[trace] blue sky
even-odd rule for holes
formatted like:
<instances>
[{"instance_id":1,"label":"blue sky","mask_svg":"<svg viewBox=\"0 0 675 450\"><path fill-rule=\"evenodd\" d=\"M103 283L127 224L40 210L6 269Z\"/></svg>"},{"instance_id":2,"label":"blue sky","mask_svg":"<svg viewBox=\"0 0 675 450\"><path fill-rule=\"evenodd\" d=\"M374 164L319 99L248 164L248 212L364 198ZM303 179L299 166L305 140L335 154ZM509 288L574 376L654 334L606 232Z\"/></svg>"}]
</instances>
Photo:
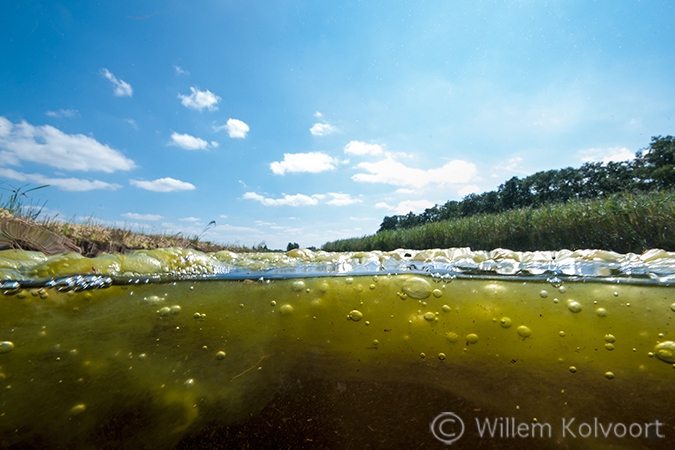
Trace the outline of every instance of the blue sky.
<instances>
[{"instance_id":1,"label":"blue sky","mask_svg":"<svg viewBox=\"0 0 675 450\"><path fill-rule=\"evenodd\" d=\"M88 220L152 232L200 234L212 220L216 222L201 238L222 243L252 245L264 242L271 248L285 248L288 242L317 247L330 240L374 233L385 215L403 214L495 188L508 178L595 161L628 159L655 135L675 135L675 9L669 1L606 0L602 1L308 1L170 1L61 2L24 0L0 4L0 176L5 189L50 185L31 194L30 202L47 204L43 214L66 220Z\"/></svg>"}]
</instances>

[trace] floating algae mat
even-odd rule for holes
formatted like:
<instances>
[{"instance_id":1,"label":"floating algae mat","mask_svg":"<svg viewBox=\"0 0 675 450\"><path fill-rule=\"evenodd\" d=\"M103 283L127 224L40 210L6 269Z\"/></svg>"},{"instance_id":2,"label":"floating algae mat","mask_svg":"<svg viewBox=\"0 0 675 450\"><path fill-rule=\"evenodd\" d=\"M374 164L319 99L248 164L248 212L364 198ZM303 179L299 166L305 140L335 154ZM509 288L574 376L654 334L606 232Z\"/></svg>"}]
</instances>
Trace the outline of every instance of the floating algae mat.
<instances>
[{"instance_id":1,"label":"floating algae mat","mask_svg":"<svg viewBox=\"0 0 675 450\"><path fill-rule=\"evenodd\" d=\"M38 252L0 251L0 448L441 448L450 443L456 448L674 448L675 431L675 254L654 250L636 256L597 251L519 253L503 250L476 253L466 249L356 253L292 252L263 254L199 253L175 248L87 258L72 254L47 257Z\"/></svg>"}]
</instances>

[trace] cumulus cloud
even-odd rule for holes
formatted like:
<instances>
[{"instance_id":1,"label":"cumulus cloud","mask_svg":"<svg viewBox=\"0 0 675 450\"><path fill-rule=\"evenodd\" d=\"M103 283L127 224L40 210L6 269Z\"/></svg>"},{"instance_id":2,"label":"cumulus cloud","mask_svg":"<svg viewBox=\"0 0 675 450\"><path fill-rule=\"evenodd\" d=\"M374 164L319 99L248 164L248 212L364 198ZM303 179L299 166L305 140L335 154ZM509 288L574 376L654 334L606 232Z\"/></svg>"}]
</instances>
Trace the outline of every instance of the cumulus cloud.
<instances>
[{"instance_id":1,"label":"cumulus cloud","mask_svg":"<svg viewBox=\"0 0 675 450\"><path fill-rule=\"evenodd\" d=\"M635 158L635 154L625 147L610 147L612 148L600 149L592 148L578 152L582 162L601 162L604 164L614 161L615 162L630 160Z\"/></svg>"},{"instance_id":2,"label":"cumulus cloud","mask_svg":"<svg viewBox=\"0 0 675 450\"><path fill-rule=\"evenodd\" d=\"M208 142L200 138L195 137L188 134L180 134L174 131L171 136L172 141L171 141L170 145L174 145L182 148L188 150L196 150L205 149L209 146Z\"/></svg>"},{"instance_id":3,"label":"cumulus cloud","mask_svg":"<svg viewBox=\"0 0 675 450\"><path fill-rule=\"evenodd\" d=\"M216 104L222 99L208 90L204 91L201 91L191 86L191 95L184 95L178 94L178 96L181 100L181 102L185 107L201 111L205 109L212 111L218 109Z\"/></svg>"},{"instance_id":4,"label":"cumulus cloud","mask_svg":"<svg viewBox=\"0 0 675 450\"><path fill-rule=\"evenodd\" d=\"M254 192L246 192L243 196L243 198L257 201L266 206L310 206L317 205L320 199L323 199L325 196L319 194L310 196L302 194L298 194L292 195L284 194L282 198L275 199L263 196Z\"/></svg>"},{"instance_id":5,"label":"cumulus cloud","mask_svg":"<svg viewBox=\"0 0 675 450\"><path fill-rule=\"evenodd\" d=\"M375 155L382 154L383 150L381 146L377 144L368 144L364 142L353 140L348 143L344 148L344 152L348 154L361 155Z\"/></svg>"},{"instance_id":6,"label":"cumulus cloud","mask_svg":"<svg viewBox=\"0 0 675 450\"><path fill-rule=\"evenodd\" d=\"M359 182L380 183L417 188L421 188L431 184L442 185L468 183L476 174L476 168L473 164L460 160L453 160L438 168L426 170L410 168L395 160L389 155L384 159L375 163L363 162L356 166L368 173L359 173L352 176L353 180Z\"/></svg>"},{"instance_id":7,"label":"cumulus cloud","mask_svg":"<svg viewBox=\"0 0 675 450\"><path fill-rule=\"evenodd\" d=\"M44 113L48 116L53 117L73 117L80 113L77 110L73 109L60 109L56 111L47 111Z\"/></svg>"},{"instance_id":8,"label":"cumulus cloud","mask_svg":"<svg viewBox=\"0 0 675 450\"><path fill-rule=\"evenodd\" d=\"M317 173L334 169L337 162L333 157L321 152L310 152L308 153L284 154L284 160L270 163L270 168L274 174L283 175L287 172L302 172Z\"/></svg>"},{"instance_id":9,"label":"cumulus cloud","mask_svg":"<svg viewBox=\"0 0 675 450\"><path fill-rule=\"evenodd\" d=\"M122 216L133 220L155 221L159 220L163 218L163 216L154 214L149 214L127 213L123 213Z\"/></svg>"},{"instance_id":10,"label":"cumulus cloud","mask_svg":"<svg viewBox=\"0 0 675 450\"><path fill-rule=\"evenodd\" d=\"M315 136L322 136L330 134L338 130L337 128L327 123L315 123L310 129L311 134Z\"/></svg>"},{"instance_id":11,"label":"cumulus cloud","mask_svg":"<svg viewBox=\"0 0 675 450\"><path fill-rule=\"evenodd\" d=\"M121 185L97 180L87 180L76 178L64 178L48 177L41 174L34 173L30 174L18 172L12 169L0 168L0 176L6 178L23 182L27 182L39 184L47 184L64 191L75 192L79 192L102 189L105 190L116 190L122 187Z\"/></svg>"},{"instance_id":12,"label":"cumulus cloud","mask_svg":"<svg viewBox=\"0 0 675 450\"><path fill-rule=\"evenodd\" d=\"M101 68L101 74L113 84L114 90L114 95L122 97L127 96L132 97L133 93L132 87L127 83L122 80L118 80L107 68Z\"/></svg>"},{"instance_id":13,"label":"cumulus cloud","mask_svg":"<svg viewBox=\"0 0 675 450\"><path fill-rule=\"evenodd\" d=\"M120 152L87 136L80 134L66 134L49 125L39 126L34 126L24 121L18 124L14 124L0 115L0 164L19 165L21 161L27 161L44 164L64 170L99 171L110 173L120 170L129 170L135 167L135 163Z\"/></svg>"},{"instance_id":14,"label":"cumulus cloud","mask_svg":"<svg viewBox=\"0 0 675 450\"><path fill-rule=\"evenodd\" d=\"M244 122L240 120L230 118L225 125L217 127L213 126L215 131L226 130L231 138L245 138L249 130L249 126Z\"/></svg>"},{"instance_id":15,"label":"cumulus cloud","mask_svg":"<svg viewBox=\"0 0 675 450\"><path fill-rule=\"evenodd\" d=\"M291 195L285 194L280 198L276 198L265 197L254 192L248 192L243 195L243 199L255 200L266 206L311 206L316 205L327 199L326 204L336 206L344 206L362 202L360 199L354 198L348 194L340 193L316 194L312 195L299 194Z\"/></svg>"},{"instance_id":16,"label":"cumulus cloud","mask_svg":"<svg viewBox=\"0 0 675 450\"><path fill-rule=\"evenodd\" d=\"M398 205L393 206L386 203L382 202L376 204L376 208L387 209L394 211L397 215L404 215L411 211L415 213L421 213L426 209L435 206L435 204L427 200L408 200L400 202Z\"/></svg>"},{"instance_id":17,"label":"cumulus cloud","mask_svg":"<svg viewBox=\"0 0 675 450\"><path fill-rule=\"evenodd\" d=\"M148 181L130 180L130 184L143 189L158 192L167 192L187 190L194 190L195 186L190 183L167 177L166 178L162 178L152 181Z\"/></svg>"},{"instance_id":18,"label":"cumulus cloud","mask_svg":"<svg viewBox=\"0 0 675 450\"><path fill-rule=\"evenodd\" d=\"M349 194L337 193L328 193L328 196L332 197L332 200L325 202L330 205L339 206L344 206L356 203L362 202L360 199L351 197Z\"/></svg>"},{"instance_id":19,"label":"cumulus cloud","mask_svg":"<svg viewBox=\"0 0 675 450\"><path fill-rule=\"evenodd\" d=\"M458 190L458 194L462 197L464 197L470 194L476 193L480 193L481 192L480 188L476 185L468 185Z\"/></svg>"}]
</instances>

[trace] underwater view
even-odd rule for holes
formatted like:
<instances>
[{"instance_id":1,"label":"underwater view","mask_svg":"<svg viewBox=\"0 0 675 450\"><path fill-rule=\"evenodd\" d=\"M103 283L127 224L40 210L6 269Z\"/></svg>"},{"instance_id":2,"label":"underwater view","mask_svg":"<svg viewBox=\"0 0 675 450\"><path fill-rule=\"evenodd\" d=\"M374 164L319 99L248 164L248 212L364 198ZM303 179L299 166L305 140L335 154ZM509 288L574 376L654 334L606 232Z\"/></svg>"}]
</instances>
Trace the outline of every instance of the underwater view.
<instances>
[{"instance_id":1,"label":"underwater view","mask_svg":"<svg viewBox=\"0 0 675 450\"><path fill-rule=\"evenodd\" d=\"M675 382L675 341L672 334L675 311L675 254L655 249L639 255L593 250L546 252L472 251L467 248L388 252L334 253L296 249L285 253L209 253L174 248L88 258L74 253L46 256L37 252L10 250L0 252L0 382L0 445L4 448L156 448L197 449L228 448L446 448L596 448L667 448L675 444Z\"/></svg>"}]
</instances>

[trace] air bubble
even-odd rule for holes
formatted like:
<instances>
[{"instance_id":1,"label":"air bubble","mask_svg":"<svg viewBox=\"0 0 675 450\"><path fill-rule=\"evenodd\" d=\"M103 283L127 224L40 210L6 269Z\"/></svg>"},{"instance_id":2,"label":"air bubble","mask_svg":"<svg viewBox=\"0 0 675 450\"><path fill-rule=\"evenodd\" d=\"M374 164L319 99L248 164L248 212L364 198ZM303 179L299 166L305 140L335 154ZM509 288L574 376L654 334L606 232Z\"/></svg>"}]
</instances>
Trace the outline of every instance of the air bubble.
<instances>
[{"instance_id":1,"label":"air bubble","mask_svg":"<svg viewBox=\"0 0 675 450\"><path fill-rule=\"evenodd\" d=\"M528 326L524 326L526 325L522 325L517 328L517 332L522 338L526 338L530 336L531 336L532 333Z\"/></svg>"},{"instance_id":2,"label":"air bubble","mask_svg":"<svg viewBox=\"0 0 675 450\"><path fill-rule=\"evenodd\" d=\"M605 377L608 379L614 379L615 376L613 372L609 371L605 373Z\"/></svg>"},{"instance_id":3,"label":"air bubble","mask_svg":"<svg viewBox=\"0 0 675 450\"><path fill-rule=\"evenodd\" d=\"M442 291L438 289L434 289L432 292L433 296L437 298L439 298L443 295Z\"/></svg>"},{"instance_id":4,"label":"air bubble","mask_svg":"<svg viewBox=\"0 0 675 450\"><path fill-rule=\"evenodd\" d=\"M85 411L86 409L86 405L82 403L76 405L71 408L70 413L72 415L77 415Z\"/></svg>"},{"instance_id":5,"label":"air bubble","mask_svg":"<svg viewBox=\"0 0 675 450\"><path fill-rule=\"evenodd\" d=\"M564 294L566 291L567 290L565 286L560 286L558 289L560 293Z\"/></svg>"},{"instance_id":6,"label":"air bubble","mask_svg":"<svg viewBox=\"0 0 675 450\"><path fill-rule=\"evenodd\" d=\"M1 342L0 343L0 354L8 353L12 351L14 349L14 345L13 342L9 341L3 341Z\"/></svg>"},{"instance_id":7,"label":"air bubble","mask_svg":"<svg viewBox=\"0 0 675 450\"><path fill-rule=\"evenodd\" d=\"M180 313L181 311L181 306L179 305L174 305L170 307L170 312L171 314L176 315Z\"/></svg>"},{"instance_id":8,"label":"air bubble","mask_svg":"<svg viewBox=\"0 0 675 450\"><path fill-rule=\"evenodd\" d=\"M304 281L299 280L294 282L293 282L291 286L291 289L296 292L299 292L305 289L305 285Z\"/></svg>"},{"instance_id":9,"label":"air bubble","mask_svg":"<svg viewBox=\"0 0 675 450\"><path fill-rule=\"evenodd\" d=\"M670 309L674 312L675 312L675 303L674 303L670 305Z\"/></svg>"},{"instance_id":10,"label":"air bubble","mask_svg":"<svg viewBox=\"0 0 675 450\"><path fill-rule=\"evenodd\" d=\"M605 346L606 350L612 351L613 349L614 351L614 344L610 343L606 343Z\"/></svg>"},{"instance_id":11,"label":"air bubble","mask_svg":"<svg viewBox=\"0 0 675 450\"><path fill-rule=\"evenodd\" d=\"M654 353L661 360L665 362L671 363L675 363L675 342L671 341L666 341L657 345L654 349L653 353L649 352L651 357Z\"/></svg>"},{"instance_id":12,"label":"air bubble","mask_svg":"<svg viewBox=\"0 0 675 450\"><path fill-rule=\"evenodd\" d=\"M598 308L596 311L597 316L600 317L606 317L607 314L607 310L604 308Z\"/></svg>"},{"instance_id":13,"label":"air bubble","mask_svg":"<svg viewBox=\"0 0 675 450\"><path fill-rule=\"evenodd\" d=\"M418 299L422 299L426 298L430 296L432 291L432 287L428 281L422 278L418 277L412 277L405 281L402 287L402 291L408 296L412 298Z\"/></svg>"},{"instance_id":14,"label":"air bubble","mask_svg":"<svg viewBox=\"0 0 675 450\"><path fill-rule=\"evenodd\" d=\"M557 288L561 286L562 285L562 281L560 278L556 277L552 277L547 279L547 281L555 288Z\"/></svg>"},{"instance_id":15,"label":"air bubble","mask_svg":"<svg viewBox=\"0 0 675 450\"><path fill-rule=\"evenodd\" d=\"M226 356L226 352L222 351L218 351L216 354L216 359L221 360L225 358Z\"/></svg>"},{"instance_id":16,"label":"air bubble","mask_svg":"<svg viewBox=\"0 0 675 450\"><path fill-rule=\"evenodd\" d=\"M548 296L548 292L545 290L541 290L539 295L540 295L541 298L547 298Z\"/></svg>"},{"instance_id":17,"label":"air bubble","mask_svg":"<svg viewBox=\"0 0 675 450\"><path fill-rule=\"evenodd\" d=\"M170 314L171 312L170 308L168 307L162 307L156 312L161 316L166 316Z\"/></svg>"},{"instance_id":18,"label":"air bubble","mask_svg":"<svg viewBox=\"0 0 675 450\"><path fill-rule=\"evenodd\" d=\"M378 348L379 346L379 340L375 339L372 343L375 348Z\"/></svg>"},{"instance_id":19,"label":"air bubble","mask_svg":"<svg viewBox=\"0 0 675 450\"><path fill-rule=\"evenodd\" d=\"M354 280L352 277L347 277L345 280L346 284L352 284Z\"/></svg>"},{"instance_id":20,"label":"air bubble","mask_svg":"<svg viewBox=\"0 0 675 450\"><path fill-rule=\"evenodd\" d=\"M270 302L270 305L274 307L275 306L277 305L277 302L273 300Z\"/></svg>"},{"instance_id":21,"label":"air bubble","mask_svg":"<svg viewBox=\"0 0 675 450\"><path fill-rule=\"evenodd\" d=\"M446 334L446 338L448 342L453 343L457 342L459 338L458 334L454 332L449 332L447 333Z\"/></svg>"},{"instance_id":22,"label":"air bubble","mask_svg":"<svg viewBox=\"0 0 675 450\"><path fill-rule=\"evenodd\" d=\"M570 365L569 370L571 373L575 373L577 372L577 368L575 366L571 366Z\"/></svg>"},{"instance_id":23,"label":"air bubble","mask_svg":"<svg viewBox=\"0 0 675 450\"><path fill-rule=\"evenodd\" d=\"M512 321L510 318L506 317L503 317L500 319L500 323L501 327L506 328L510 328L512 325Z\"/></svg>"},{"instance_id":24,"label":"air bubble","mask_svg":"<svg viewBox=\"0 0 675 450\"><path fill-rule=\"evenodd\" d=\"M356 322L360 321L363 317L363 315L360 311L356 310L351 310L353 311L350 311L347 317L351 320Z\"/></svg>"},{"instance_id":25,"label":"air bubble","mask_svg":"<svg viewBox=\"0 0 675 450\"><path fill-rule=\"evenodd\" d=\"M426 358L426 354L424 353L420 353L420 357L423 359Z\"/></svg>"},{"instance_id":26,"label":"air bubble","mask_svg":"<svg viewBox=\"0 0 675 450\"><path fill-rule=\"evenodd\" d=\"M568 302L568 309L573 313L579 313L582 309L582 305L578 302L573 300Z\"/></svg>"},{"instance_id":27,"label":"air bubble","mask_svg":"<svg viewBox=\"0 0 675 450\"><path fill-rule=\"evenodd\" d=\"M374 284L370 284L369 287L372 291L373 290L376 288L376 285Z\"/></svg>"},{"instance_id":28,"label":"air bubble","mask_svg":"<svg viewBox=\"0 0 675 450\"><path fill-rule=\"evenodd\" d=\"M449 305L443 305L441 309L445 312L446 312L446 313L451 311L451 309Z\"/></svg>"},{"instance_id":29,"label":"air bubble","mask_svg":"<svg viewBox=\"0 0 675 450\"><path fill-rule=\"evenodd\" d=\"M616 339L614 335L610 334L606 334L604 338L606 342L610 343L614 343Z\"/></svg>"},{"instance_id":30,"label":"air bubble","mask_svg":"<svg viewBox=\"0 0 675 450\"><path fill-rule=\"evenodd\" d=\"M432 312L426 312L423 317L424 317L425 320L429 321L433 321L435 318L435 314Z\"/></svg>"},{"instance_id":31,"label":"air bubble","mask_svg":"<svg viewBox=\"0 0 675 450\"><path fill-rule=\"evenodd\" d=\"M285 304L280 306L279 310L282 315L287 315L292 313L293 311L293 306L289 304Z\"/></svg>"},{"instance_id":32,"label":"air bubble","mask_svg":"<svg viewBox=\"0 0 675 450\"><path fill-rule=\"evenodd\" d=\"M466 335L466 340L467 344L474 344L478 342L479 338L477 334L473 333Z\"/></svg>"},{"instance_id":33,"label":"air bubble","mask_svg":"<svg viewBox=\"0 0 675 450\"><path fill-rule=\"evenodd\" d=\"M194 386L195 384L195 380L191 378L189 379L188 379L184 382L184 386L188 388L190 388Z\"/></svg>"},{"instance_id":34,"label":"air bubble","mask_svg":"<svg viewBox=\"0 0 675 450\"><path fill-rule=\"evenodd\" d=\"M446 358L446 354L444 353L439 353L438 355L438 359L441 360L445 360Z\"/></svg>"},{"instance_id":35,"label":"air bubble","mask_svg":"<svg viewBox=\"0 0 675 450\"><path fill-rule=\"evenodd\" d=\"M560 332L559 330L559 336L561 337L565 337L566 335L566 333L565 332L561 330Z\"/></svg>"}]
</instances>

